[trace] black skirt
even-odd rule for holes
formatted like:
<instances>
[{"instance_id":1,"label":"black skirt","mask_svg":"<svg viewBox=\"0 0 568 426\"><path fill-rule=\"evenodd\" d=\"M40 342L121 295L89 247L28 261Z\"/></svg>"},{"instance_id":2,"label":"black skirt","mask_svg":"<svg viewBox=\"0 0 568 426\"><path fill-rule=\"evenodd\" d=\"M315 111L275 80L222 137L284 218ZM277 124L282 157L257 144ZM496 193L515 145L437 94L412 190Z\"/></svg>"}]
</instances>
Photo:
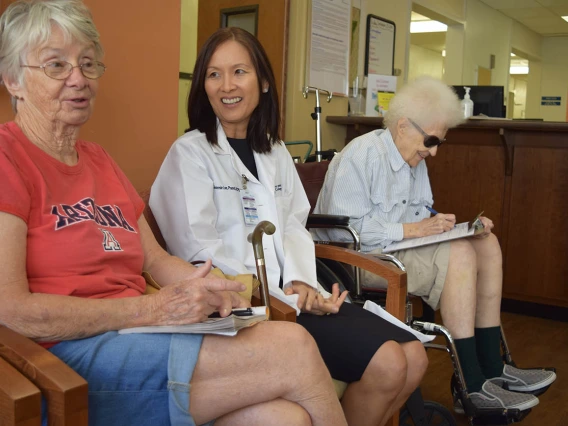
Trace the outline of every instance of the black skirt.
<instances>
[{"instance_id":1,"label":"black skirt","mask_svg":"<svg viewBox=\"0 0 568 426\"><path fill-rule=\"evenodd\" d=\"M323 359L329 369L331 376L335 379L347 382L352 382L360 380L365 369L374 355L383 343L391 340L401 343L417 340L415 336L357 305L344 302L337 314L319 316L303 313L297 317L297 322L303 326L315 339Z\"/></svg>"}]
</instances>

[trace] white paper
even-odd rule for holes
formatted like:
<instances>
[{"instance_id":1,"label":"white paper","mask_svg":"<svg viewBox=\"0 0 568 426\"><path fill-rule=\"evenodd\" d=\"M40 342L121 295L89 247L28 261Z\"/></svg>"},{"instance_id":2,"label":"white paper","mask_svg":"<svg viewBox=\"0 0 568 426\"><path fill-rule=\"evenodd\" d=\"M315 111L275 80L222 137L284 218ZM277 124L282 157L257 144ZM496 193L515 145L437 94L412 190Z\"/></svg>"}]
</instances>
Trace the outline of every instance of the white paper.
<instances>
[{"instance_id":1,"label":"white paper","mask_svg":"<svg viewBox=\"0 0 568 426\"><path fill-rule=\"evenodd\" d=\"M235 336L240 329L252 326L259 322L267 320L267 311L266 306L261 306L257 307L252 307L252 316L242 316L230 315L224 318L211 318L199 323L195 323L183 325L161 326L147 326L122 329L117 332L120 334L143 333L174 333L197 334L214 334L228 336Z\"/></svg>"},{"instance_id":2,"label":"white paper","mask_svg":"<svg viewBox=\"0 0 568 426\"><path fill-rule=\"evenodd\" d=\"M349 52L350 20L351 4L350 0L312 0L312 11L311 36L308 78L309 86L327 90L335 94L348 95Z\"/></svg>"},{"instance_id":3,"label":"white paper","mask_svg":"<svg viewBox=\"0 0 568 426\"><path fill-rule=\"evenodd\" d=\"M378 101L377 94L379 91L384 92L395 92L397 84L397 77L388 75L369 74L367 78L367 87L366 110L366 116L378 117L380 113L375 109Z\"/></svg>"},{"instance_id":4,"label":"white paper","mask_svg":"<svg viewBox=\"0 0 568 426\"><path fill-rule=\"evenodd\" d=\"M388 253L396 251L438 243L466 237L474 235L475 231L473 227L469 229L469 222L464 222L456 225L452 230L441 233L424 237L406 239L396 242L394 242L383 249L383 253Z\"/></svg>"},{"instance_id":5,"label":"white paper","mask_svg":"<svg viewBox=\"0 0 568 426\"><path fill-rule=\"evenodd\" d=\"M435 339L436 335L427 335L413 329L389 313L379 305L369 300L367 300L364 305L363 308L377 315L387 321L409 332L419 339L421 343L426 343L431 341Z\"/></svg>"}]
</instances>

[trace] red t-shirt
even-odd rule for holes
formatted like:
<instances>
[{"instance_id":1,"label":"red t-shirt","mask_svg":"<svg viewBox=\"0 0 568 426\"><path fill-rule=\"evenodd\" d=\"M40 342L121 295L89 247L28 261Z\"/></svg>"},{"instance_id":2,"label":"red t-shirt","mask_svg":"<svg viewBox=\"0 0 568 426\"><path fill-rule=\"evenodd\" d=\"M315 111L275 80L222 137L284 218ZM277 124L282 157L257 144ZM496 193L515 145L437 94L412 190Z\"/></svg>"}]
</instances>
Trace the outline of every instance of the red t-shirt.
<instances>
[{"instance_id":1,"label":"red t-shirt","mask_svg":"<svg viewBox=\"0 0 568 426\"><path fill-rule=\"evenodd\" d=\"M144 259L137 221L144 209L144 203L119 167L100 146L81 140L77 141L78 165L69 166L55 159L30 142L14 121L0 126L0 210L17 216L26 222L28 228L26 268L30 291L34 293L47 293L89 298L117 298L141 295L145 289L145 282L141 275Z\"/></svg>"}]
</instances>

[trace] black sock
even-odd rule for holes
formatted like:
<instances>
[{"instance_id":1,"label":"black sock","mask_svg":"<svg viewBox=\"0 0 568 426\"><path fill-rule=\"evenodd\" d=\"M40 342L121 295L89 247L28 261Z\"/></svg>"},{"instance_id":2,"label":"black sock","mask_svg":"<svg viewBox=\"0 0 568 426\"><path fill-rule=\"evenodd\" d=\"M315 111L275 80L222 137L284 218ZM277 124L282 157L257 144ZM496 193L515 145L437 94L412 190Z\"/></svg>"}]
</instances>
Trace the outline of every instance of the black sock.
<instances>
[{"instance_id":1,"label":"black sock","mask_svg":"<svg viewBox=\"0 0 568 426\"><path fill-rule=\"evenodd\" d=\"M504 368L500 350L500 326L495 327L481 328L475 328L475 337L477 349L477 355L482 372L488 378L500 377Z\"/></svg>"},{"instance_id":2,"label":"black sock","mask_svg":"<svg viewBox=\"0 0 568 426\"><path fill-rule=\"evenodd\" d=\"M476 392L480 391L483 384L486 380L478 362L476 348L476 340L473 336L468 338L456 339L455 344L457 350L458 356L463 372L468 392Z\"/></svg>"}]
</instances>

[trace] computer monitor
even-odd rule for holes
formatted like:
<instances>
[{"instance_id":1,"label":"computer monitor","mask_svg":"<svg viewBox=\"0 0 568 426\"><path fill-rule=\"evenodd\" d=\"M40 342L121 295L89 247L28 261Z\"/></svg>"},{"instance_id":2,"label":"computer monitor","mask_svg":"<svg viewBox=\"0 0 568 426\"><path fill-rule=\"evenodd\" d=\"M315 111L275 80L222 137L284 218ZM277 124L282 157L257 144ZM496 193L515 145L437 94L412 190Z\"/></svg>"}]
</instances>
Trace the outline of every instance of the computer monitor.
<instances>
[{"instance_id":1,"label":"computer monitor","mask_svg":"<svg viewBox=\"0 0 568 426\"><path fill-rule=\"evenodd\" d=\"M506 110L504 104L504 86L466 86L471 88L470 93L471 100L473 101L474 105L473 115L483 114L490 117L497 117L506 118ZM465 92L464 86L453 86L459 98L463 99Z\"/></svg>"}]
</instances>

